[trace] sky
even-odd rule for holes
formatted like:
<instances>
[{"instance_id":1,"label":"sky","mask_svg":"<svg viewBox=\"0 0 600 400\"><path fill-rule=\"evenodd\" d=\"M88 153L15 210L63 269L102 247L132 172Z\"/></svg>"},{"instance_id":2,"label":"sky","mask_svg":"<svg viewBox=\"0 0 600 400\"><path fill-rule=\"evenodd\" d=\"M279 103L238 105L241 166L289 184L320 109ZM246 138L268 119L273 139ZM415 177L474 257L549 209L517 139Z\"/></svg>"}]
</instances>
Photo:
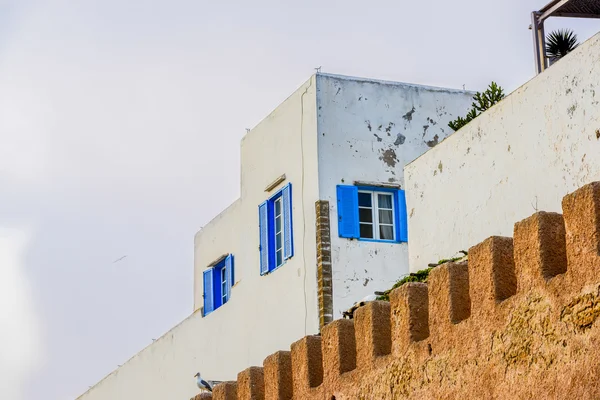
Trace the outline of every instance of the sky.
<instances>
[{"instance_id":1,"label":"sky","mask_svg":"<svg viewBox=\"0 0 600 400\"><path fill-rule=\"evenodd\" d=\"M494 80L510 92L534 76L529 12L542 7L546 1L520 0L399 1L395 0L281 1L86 0L76 1L0 0L0 377L0 399L73 399L193 312L193 234L239 196L239 144L241 137L314 73L317 66L325 72L480 91ZM599 21L558 19L547 22L547 29L573 27L583 41L600 30Z\"/></svg>"}]
</instances>

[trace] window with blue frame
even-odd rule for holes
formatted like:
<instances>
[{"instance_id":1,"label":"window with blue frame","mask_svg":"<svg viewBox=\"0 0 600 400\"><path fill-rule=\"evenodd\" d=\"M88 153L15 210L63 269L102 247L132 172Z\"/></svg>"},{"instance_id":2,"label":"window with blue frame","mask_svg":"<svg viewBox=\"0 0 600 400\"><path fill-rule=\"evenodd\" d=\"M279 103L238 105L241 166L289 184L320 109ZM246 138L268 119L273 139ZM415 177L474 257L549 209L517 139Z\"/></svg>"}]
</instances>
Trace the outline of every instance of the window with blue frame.
<instances>
[{"instance_id":1,"label":"window with blue frame","mask_svg":"<svg viewBox=\"0 0 600 400\"><path fill-rule=\"evenodd\" d=\"M264 275L282 266L287 260L293 256L292 194L292 188L291 183L290 182L266 201L259 205L259 238L260 242L259 246L260 258L260 274Z\"/></svg>"},{"instance_id":2,"label":"window with blue frame","mask_svg":"<svg viewBox=\"0 0 600 400\"><path fill-rule=\"evenodd\" d=\"M203 272L203 279L204 315L205 316L225 304L231 298L231 288L235 282L233 256L230 254L225 257Z\"/></svg>"},{"instance_id":3,"label":"window with blue frame","mask_svg":"<svg viewBox=\"0 0 600 400\"><path fill-rule=\"evenodd\" d=\"M383 187L337 185L338 232L340 237L374 241L391 242L408 242L408 237L406 205L405 194L403 190Z\"/></svg>"}]
</instances>

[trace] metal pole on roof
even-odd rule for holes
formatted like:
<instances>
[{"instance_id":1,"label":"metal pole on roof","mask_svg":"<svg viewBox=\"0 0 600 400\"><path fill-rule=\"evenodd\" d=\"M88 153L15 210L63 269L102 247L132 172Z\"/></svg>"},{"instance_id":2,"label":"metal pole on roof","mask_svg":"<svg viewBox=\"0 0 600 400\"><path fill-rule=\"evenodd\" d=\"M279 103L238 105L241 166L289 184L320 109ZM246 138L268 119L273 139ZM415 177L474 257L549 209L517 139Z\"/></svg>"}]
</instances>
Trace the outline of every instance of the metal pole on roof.
<instances>
[{"instance_id":1,"label":"metal pole on roof","mask_svg":"<svg viewBox=\"0 0 600 400\"><path fill-rule=\"evenodd\" d=\"M535 11L531 14L532 18L532 24L531 26L533 38L535 63L536 70L536 74L543 72L547 67L547 61L545 45L545 40L544 21L540 19L540 13Z\"/></svg>"},{"instance_id":2,"label":"metal pole on roof","mask_svg":"<svg viewBox=\"0 0 600 400\"><path fill-rule=\"evenodd\" d=\"M539 19L540 21L544 21L551 16L559 16L556 12L562 7L571 1L572 0L554 0L554 1L542 9L543 12L538 12Z\"/></svg>"},{"instance_id":3,"label":"metal pole on roof","mask_svg":"<svg viewBox=\"0 0 600 400\"><path fill-rule=\"evenodd\" d=\"M551 17L591 18L600 18L600 0L553 0L540 10L532 12L532 22L531 27L533 36L534 46L536 72L539 74L548 68L549 61L546 55L546 48L544 26L545 20Z\"/></svg>"}]
</instances>

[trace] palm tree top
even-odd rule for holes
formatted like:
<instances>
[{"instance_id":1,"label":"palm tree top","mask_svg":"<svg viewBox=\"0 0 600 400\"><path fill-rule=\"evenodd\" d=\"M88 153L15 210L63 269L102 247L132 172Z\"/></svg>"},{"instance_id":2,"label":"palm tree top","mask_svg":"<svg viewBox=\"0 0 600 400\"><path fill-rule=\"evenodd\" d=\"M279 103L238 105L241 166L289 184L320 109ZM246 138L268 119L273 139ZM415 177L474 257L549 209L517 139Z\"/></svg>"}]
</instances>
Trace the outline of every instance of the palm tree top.
<instances>
[{"instance_id":1,"label":"palm tree top","mask_svg":"<svg viewBox=\"0 0 600 400\"><path fill-rule=\"evenodd\" d=\"M573 30L567 29L563 30L559 29L552 32L547 36L546 43L546 56L552 60L560 59L573 50L579 45L577 37Z\"/></svg>"}]
</instances>

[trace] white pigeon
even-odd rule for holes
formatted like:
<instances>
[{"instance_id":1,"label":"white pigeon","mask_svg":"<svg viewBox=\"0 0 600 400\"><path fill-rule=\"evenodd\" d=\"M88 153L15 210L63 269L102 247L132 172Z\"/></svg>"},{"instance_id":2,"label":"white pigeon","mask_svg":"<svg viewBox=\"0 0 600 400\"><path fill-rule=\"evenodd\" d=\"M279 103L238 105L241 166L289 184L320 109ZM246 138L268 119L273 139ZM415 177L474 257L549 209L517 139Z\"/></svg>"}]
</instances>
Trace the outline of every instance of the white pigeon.
<instances>
[{"instance_id":1,"label":"white pigeon","mask_svg":"<svg viewBox=\"0 0 600 400\"><path fill-rule=\"evenodd\" d=\"M201 378L200 372L199 372L195 375L197 386L202 390L206 390L204 391L212 392L212 388L210 384L206 381Z\"/></svg>"}]
</instances>

